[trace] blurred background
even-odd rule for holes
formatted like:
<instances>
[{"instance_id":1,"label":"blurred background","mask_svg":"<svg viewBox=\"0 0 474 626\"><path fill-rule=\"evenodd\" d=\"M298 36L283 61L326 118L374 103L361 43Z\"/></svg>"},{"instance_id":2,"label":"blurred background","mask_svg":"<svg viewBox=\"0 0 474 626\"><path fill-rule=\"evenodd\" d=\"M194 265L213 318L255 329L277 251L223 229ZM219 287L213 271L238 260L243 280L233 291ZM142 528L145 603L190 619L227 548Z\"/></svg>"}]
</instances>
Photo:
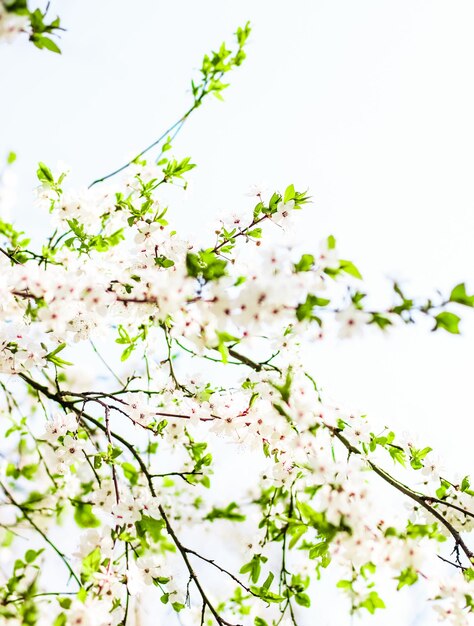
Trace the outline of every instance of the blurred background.
<instances>
[{"instance_id":1,"label":"blurred background","mask_svg":"<svg viewBox=\"0 0 474 626\"><path fill-rule=\"evenodd\" d=\"M40 159L51 166L62 160L71 167L71 181L80 187L117 168L156 138L190 106L190 79L195 76L203 54L232 38L235 28L250 19L253 29L244 65L229 77L230 86L224 93L225 103L210 99L189 120L174 143L176 157L191 155L198 167L189 175L189 189L174 196L169 216L187 232L206 236L206 226L222 211L251 210L254 201L245 195L251 184L263 182L272 191L294 183L297 189L308 188L313 200L302 217L297 236L310 253L329 233L336 236L341 256L357 263L374 297L384 303L390 279L397 278L409 294L430 295L438 288L445 292L463 280L473 292L474 236L474 84L472 66L474 55L474 5L471 1L401 0L392 3L375 0L216 1L105 0L51 1L51 14L58 13L66 30L60 43L62 56L39 51L22 39L0 48L0 152L19 154L13 169L20 180L14 221L39 235L47 231L46 216L33 206L36 164ZM463 312L462 336L430 332L430 328L404 328L386 337L377 332L349 342L330 340L314 345L309 355L317 381L336 399L399 431L417 432L421 442L439 451L451 476L472 471L473 369L474 313ZM394 611L369 619L341 621L328 612L318 618L318 624L432 624L433 614L420 615L415 597L407 595Z\"/></svg>"}]
</instances>

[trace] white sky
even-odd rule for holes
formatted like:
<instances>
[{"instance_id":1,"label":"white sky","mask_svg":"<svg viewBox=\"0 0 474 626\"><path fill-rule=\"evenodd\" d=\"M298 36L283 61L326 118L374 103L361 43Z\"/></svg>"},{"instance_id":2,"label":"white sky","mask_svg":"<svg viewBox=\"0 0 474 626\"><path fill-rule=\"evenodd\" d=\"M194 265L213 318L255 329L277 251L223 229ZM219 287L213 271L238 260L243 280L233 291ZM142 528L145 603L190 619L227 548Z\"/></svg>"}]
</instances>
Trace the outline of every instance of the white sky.
<instances>
[{"instance_id":1,"label":"white sky","mask_svg":"<svg viewBox=\"0 0 474 626\"><path fill-rule=\"evenodd\" d=\"M52 2L52 13L57 9L68 32L63 35L61 57L37 50L23 41L0 49L0 149L19 153L17 172L22 180L18 219L41 230L41 216L33 217L30 200L37 160L52 164L62 159L72 167L75 182L83 184L114 169L162 133L190 105L189 82L204 53L230 37L236 26L250 19L253 29L246 63L231 77L224 103L208 101L186 125L174 145L177 156L191 155L199 167L192 173L190 189L178 203L182 224L203 234L203 224L220 211L250 207L251 200L244 195L250 184L264 180L270 188L284 189L292 181L298 189L308 187L314 198L301 233L309 251L327 234L334 233L343 258L350 258L359 266L375 293L382 292L385 277L403 278L409 291L428 294L438 287L447 289L464 279L474 291L473 265L474 205L474 86L472 65L474 56L474 5L471 1L403 0L392 1L315 0L286 2L282 0L184 0L172 3L159 0L83 0ZM462 338L408 328L389 339L377 335L357 342L318 345L314 350L314 374L335 397L400 429L420 432L422 441L440 450L452 472L472 471L472 373L474 316L466 312Z\"/></svg>"}]
</instances>

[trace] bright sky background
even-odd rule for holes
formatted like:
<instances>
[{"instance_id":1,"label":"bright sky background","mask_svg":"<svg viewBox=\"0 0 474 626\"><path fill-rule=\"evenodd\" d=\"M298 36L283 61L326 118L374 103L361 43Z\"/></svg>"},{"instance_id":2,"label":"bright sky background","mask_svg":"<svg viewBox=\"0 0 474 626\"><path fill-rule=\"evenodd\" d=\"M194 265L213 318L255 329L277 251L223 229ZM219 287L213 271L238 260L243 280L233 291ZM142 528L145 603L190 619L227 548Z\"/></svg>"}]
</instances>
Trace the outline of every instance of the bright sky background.
<instances>
[{"instance_id":1,"label":"bright sky background","mask_svg":"<svg viewBox=\"0 0 474 626\"><path fill-rule=\"evenodd\" d=\"M375 0L271 0L184 0L172 3L159 0L85 0L52 2L67 30L61 42L62 57L39 51L23 41L0 50L0 151L14 150L20 155L16 170L22 182L17 220L41 231L43 216L33 214L31 199L37 161L69 163L76 183L85 184L115 168L162 133L190 105L189 82L204 53L231 37L236 27L248 20L254 25L246 63L231 77L224 103L212 100L195 113L174 144L177 156L191 155L199 167L192 171L190 188L176 204L183 226L200 231L219 212L251 208L245 193L252 183L263 181L271 188L283 189L290 183L309 190L315 201L307 210L300 236L310 252L325 235L335 234L342 257L357 263L375 294L382 294L387 277L402 279L408 292L427 295L465 281L473 291L474 233L474 86L472 66L474 55L474 5L471 1L405 0L394 2ZM472 373L474 318L467 310L461 338L417 329L404 329L387 338L376 335L355 342L319 344L312 352L315 376L332 395L398 429L418 432L423 443L440 450L451 473L472 471ZM415 617L392 613L390 618L376 617L371 624L419 624Z\"/></svg>"}]
</instances>

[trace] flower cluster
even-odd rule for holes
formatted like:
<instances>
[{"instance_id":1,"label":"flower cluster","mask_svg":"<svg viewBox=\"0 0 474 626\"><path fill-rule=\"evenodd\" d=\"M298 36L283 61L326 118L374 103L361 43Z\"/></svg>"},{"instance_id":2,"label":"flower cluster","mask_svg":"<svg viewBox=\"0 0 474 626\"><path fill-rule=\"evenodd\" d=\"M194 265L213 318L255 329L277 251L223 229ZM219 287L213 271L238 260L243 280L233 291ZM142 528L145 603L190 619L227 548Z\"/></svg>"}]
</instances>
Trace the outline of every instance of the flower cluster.
<instances>
[{"instance_id":1,"label":"flower cluster","mask_svg":"<svg viewBox=\"0 0 474 626\"><path fill-rule=\"evenodd\" d=\"M23 32L25 32L28 27L29 23L28 17L9 10L8 5L4 5L3 1L0 5L0 40L8 42L13 40L18 35Z\"/></svg>"},{"instance_id":2,"label":"flower cluster","mask_svg":"<svg viewBox=\"0 0 474 626\"><path fill-rule=\"evenodd\" d=\"M447 297L413 298L393 284L394 301L374 310L357 266L341 256L332 234L308 251L291 242L287 229L311 199L292 185L268 195L258 188L246 215L222 217L203 243L180 236L161 194L168 184L182 184L192 160L167 157L171 139L167 139L156 165L137 158L126 166L121 181L77 191L67 188L67 171L39 163L37 201L51 219L51 235L38 249L10 222L0 221L0 558L0 620L1 624L117 626L144 623L149 598L156 623L158 598L165 614L179 613L180 623L198 625L293 626L313 622L310 609L315 589L331 570L349 612L375 612L385 607L384 590L415 586L446 625L466 626L474 613L474 556L468 538L474 529L473 492L468 476L452 477L445 472L431 448L332 401L319 386L304 357L304 347L333 335L344 339L370 332L387 332L404 323L426 319L434 330L459 333L459 309L474 306L474 297L459 283ZM223 90L222 75L242 62L249 27L237 30L237 51L222 48L203 59L201 84L193 84L193 111L207 94ZM52 558L64 572L61 582L42 572Z\"/></svg>"},{"instance_id":3,"label":"flower cluster","mask_svg":"<svg viewBox=\"0 0 474 626\"><path fill-rule=\"evenodd\" d=\"M28 7L27 0L0 0L0 44L4 42L10 43L22 34L27 34L30 41L37 47L41 49L46 49L59 54L60 50L56 43L48 36L51 34L57 34L57 31L62 30L60 26L60 19L56 17L52 22L46 21L49 4L49 2L44 12L39 7L32 10Z\"/></svg>"}]
</instances>

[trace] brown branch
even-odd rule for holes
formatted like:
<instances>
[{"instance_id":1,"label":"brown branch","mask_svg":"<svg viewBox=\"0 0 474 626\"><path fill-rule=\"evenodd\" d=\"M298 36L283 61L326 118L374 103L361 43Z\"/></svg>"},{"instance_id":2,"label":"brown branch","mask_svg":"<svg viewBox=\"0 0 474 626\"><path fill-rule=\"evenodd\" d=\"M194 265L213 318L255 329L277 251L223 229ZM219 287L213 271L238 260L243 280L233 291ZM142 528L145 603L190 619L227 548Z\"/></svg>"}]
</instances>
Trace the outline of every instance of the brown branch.
<instances>
[{"instance_id":1,"label":"brown branch","mask_svg":"<svg viewBox=\"0 0 474 626\"><path fill-rule=\"evenodd\" d=\"M212 603L209 599L198 578L189 560L187 551L181 543L170 523L166 512L160 503L158 509L163 520L166 528L181 555L183 560L194 583L200 594L203 604L208 607L219 626L243 626L239 624L232 624L221 617ZM74 412L81 421L87 420L105 433L107 435L107 427L93 417L81 411L71 402L65 400L60 393L53 392L43 385L23 374L18 375L32 387L50 399L60 404L64 408L68 408ZM152 477L139 453L135 449L133 445L117 433L110 431L110 435L128 449L134 457L139 465L147 481L150 492L153 497L156 497L156 492L153 485L153 481Z\"/></svg>"},{"instance_id":2,"label":"brown branch","mask_svg":"<svg viewBox=\"0 0 474 626\"><path fill-rule=\"evenodd\" d=\"M212 251L216 253L224 246L228 244L231 240L235 240L239 237L247 235L247 231L248 231L261 222L266 219L270 217L268 214L266 214L256 220L254 219L250 224L241 230L231 238L225 238L218 244L214 247Z\"/></svg>"},{"instance_id":3,"label":"brown branch","mask_svg":"<svg viewBox=\"0 0 474 626\"><path fill-rule=\"evenodd\" d=\"M368 464L374 472L399 491L416 502L442 523L452 536L457 544L463 551L470 563L474 563L474 553L468 548L461 535L454 527L451 523L446 520L442 514L427 502L434 499L427 496L418 494L411 489L396 480L386 472L371 461L367 460ZM350 453L361 454L360 450L351 444L341 433L339 429L325 424L326 428L332 432L335 437L339 439ZM260 365L244 357L247 365L256 371L260 371ZM453 508L460 509L463 513L468 514L465 510L455 505L451 505ZM240 355L234 352L233 357L238 359ZM441 503L447 505L448 503L441 501Z\"/></svg>"},{"instance_id":4,"label":"brown branch","mask_svg":"<svg viewBox=\"0 0 474 626\"><path fill-rule=\"evenodd\" d=\"M193 550L185 547L186 552L193 555L197 557L203 561L208 563L223 573L224 573L232 579L241 587L248 593L256 597L260 597L253 592L235 576L230 572L216 563L213 559L209 559L205 557Z\"/></svg>"},{"instance_id":5,"label":"brown branch","mask_svg":"<svg viewBox=\"0 0 474 626\"><path fill-rule=\"evenodd\" d=\"M407 486L399 482L391 476L384 470L369 460L366 460L368 464L375 473L396 489L416 502L442 523L452 536L457 544L463 551L471 563L474 563L474 553L468 547L460 534L451 523L446 520L441 513L427 503L424 497L416 493ZM341 443L352 453L357 454L361 454L360 450L353 446L341 433L339 429L326 425L326 426Z\"/></svg>"},{"instance_id":6,"label":"brown branch","mask_svg":"<svg viewBox=\"0 0 474 626\"><path fill-rule=\"evenodd\" d=\"M433 503L437 503L454 509L462 513L467 516L474 517L474 513L446 500L439 499L435 497L424 495L421 496L429 504Z\"/></svg>"}]
</instances>

